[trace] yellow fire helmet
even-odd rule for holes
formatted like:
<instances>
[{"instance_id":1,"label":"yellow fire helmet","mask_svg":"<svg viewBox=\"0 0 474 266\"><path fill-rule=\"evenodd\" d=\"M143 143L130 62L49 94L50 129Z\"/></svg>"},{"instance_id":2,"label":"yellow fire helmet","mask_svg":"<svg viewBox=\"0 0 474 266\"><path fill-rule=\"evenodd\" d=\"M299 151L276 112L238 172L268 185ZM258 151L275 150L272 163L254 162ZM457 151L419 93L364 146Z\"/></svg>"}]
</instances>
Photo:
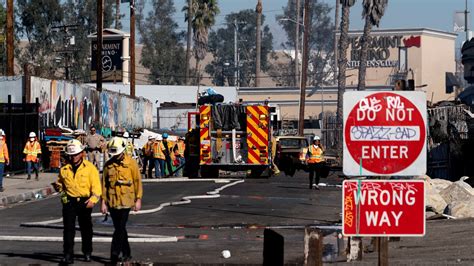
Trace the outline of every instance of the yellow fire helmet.
<instances>
[{"instance_id":1,"label":"yellow fire helmet","mask_svg":"<svg viewBox=\"0 0 474 266\"><path fill-rule=\"evenodd\" d=\"M114 137L108 142L107 146L108 152L111 156L115 156L120 154L125 151L126 145L126 144L123 138L118 137Z\"/></svg>"},{"instance_id":2,"label":"yellow fire helmet","mask_svg":"<svg viewBox=\"0 0 474 266\"><path fill-rule=\"evenodd\" d=\"M71 139L67 144L65 153L68 155L75 155L83 151L85 147L84 146L80 141L76 139Z\"/></svg>"}]
</instances>

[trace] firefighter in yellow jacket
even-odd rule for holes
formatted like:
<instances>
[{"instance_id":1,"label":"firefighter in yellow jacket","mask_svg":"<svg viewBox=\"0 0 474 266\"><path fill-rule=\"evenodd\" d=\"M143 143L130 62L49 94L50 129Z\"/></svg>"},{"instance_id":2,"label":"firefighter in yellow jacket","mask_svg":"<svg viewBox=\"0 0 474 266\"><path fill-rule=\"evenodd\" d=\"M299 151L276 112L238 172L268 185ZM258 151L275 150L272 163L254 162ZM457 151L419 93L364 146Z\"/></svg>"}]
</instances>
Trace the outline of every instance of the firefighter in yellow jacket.
<instances>
[{"instance_id":1,"label":"firefighter in yellow jacket","mask_svg":"<svg viewBox=\"0 0 474 266\"><path fill-rule=\"evenodd\" d=\"M308 147L308 151L306 157L306 161L308 166L309 174L309 189L315 188L315 189L319 190L318 186L321 174L321 171L324 165L324 149L320 142L319 136L315 136L312 144ZM313 180L315 174L316 176L315 182L313 186Z\"/></svg>"},{"instance_id":2,"label":"firefighter in yellow jacket","mask_svg":"<svg viewBox=\"0 0 474 266\"><path fill-rule=\"evenodd\" d=\"M37 181L39 178L39 156L41 153L41 148L40 144L37 139L36 134L35 132L30 132L29 135L29 139L26 144L24 149L23 152L25 154L25 158L24 161L26 162L27 166L27 173L28 175L27 180L31 179L31 173L33 169L35 172L35 177Z\"/></svg>"},{"instance_id":3,"label":"firefighter in yellow jacket","mask_svg":"<svg viewBox=\"0 0 474 266\"><path fill-rule=\"evenodd\" d=\"M3 184L3 177L5 166L9 164L9 156L8 149L5 138L5 135L2 129L0 129L0 192L2 192L4 191Z\"/></svg>"},{"instance_id":4,"label":"firefighter in yellow jacket","mask_svg":"<svg viewBox=\"0 0 474 266\"><path fill-rule=\"evenodd\" d=\"M82 250L85 261L91 261L92 245L92 239L93 233L91 215L94 205L99 201L102 194L99 173L96 167L90 162L84 159L85 156L84 151L85 147L78 139L73 139L68 142L65 152L68 158L67 164L60 169L59 177L56 182L52 184L56 191L61 192L63 224L64 228L63 233L63 252L64 256L61 263L72 264L74 256L74 242L76 227L76 216L78 219L82 240Z\"/></svg>"},{"instance_id":5,"label":"firefighter in yellow jacket","mask_svg":"<svg viewBox=\"0 0 474 266\"><path fill-rule=\"evenodd\" d=\"M125 153L126 145L122 137L113 137L107 145L108 152L111 157L104 166L102 185L102 199L101 210L105 215L108 211L113 219L114 230L111 248L111 261L114 265L119 262L126 262L131 260L131 253L126 226L129 214L131 210L138 211L141 209L141 201L143 193L141 177L137 162Z\"/></svg>"}]
</instances>

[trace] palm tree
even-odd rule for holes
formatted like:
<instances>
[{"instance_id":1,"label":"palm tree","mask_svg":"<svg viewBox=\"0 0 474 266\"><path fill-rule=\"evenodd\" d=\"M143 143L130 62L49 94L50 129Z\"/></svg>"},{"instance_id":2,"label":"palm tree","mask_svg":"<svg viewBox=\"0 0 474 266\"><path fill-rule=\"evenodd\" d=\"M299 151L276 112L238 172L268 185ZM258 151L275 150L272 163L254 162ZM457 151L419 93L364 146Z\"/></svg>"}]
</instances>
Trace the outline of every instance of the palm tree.
<instances>
[{"instance_id":1,"label":"palm tree","mask_svg":"<svg viewBox=\"0 0 474 266\"><path fill-rule=\"evenodd\" d=\"M208 36L209 30L215 23L215 16L219 13L219 9L217 4L217 0L192 0L192 5L183 7L183 11L187 11L190 7L192 16L189 18L186 14L185 21L191 19L192 23L193 33L194 51L194 55L196 60L197 82L199 85L200 79L200 70L199 65L200 61L204 59L207 53L208 45Z\"/></svg>"},{"instance_id":2,"label":"palm tree","mask_svg":"<svg viewBox=\"0 0 474 266\"><path fill-rule=\"evenodd\" d=\"M340 126L342 125L342 119L343 97L346 85L346 75L347 55L347 51L349 44L349 36L348 38L349 24L350 8L355 4L356 0L335 0L340 2L342 8L341 12L342 14L340 28L339 47L338 56L339 54L338 65L339 70L338 75L338 87L337 110L337 121L339 132L338 151L340 151L342 156L342 134Z\"/></svg>"},{"instance_id":3,"label":"palm tree","mask_svg":"<svg viewBox=\"0 0 474 266\"><path fill-rule=\"evenodd\" d=\"M192 17L191 8L187 8L187 6L183 7L183 11L186 11L186 15L185 19L188 23L187 28L187 45L186 54L185 81L185 85L189 85L190 60L191 54L191 48L192 28L192 20L187 18ZM193 0L188 0L188 6L192 5Z\"/></svg>"},{"instance_id":4,"label":"palm tree","mask_svg":"<svg viewBox=\"0 0 474 266\"><path fill-rule=\"evenodd\" d=\"M369 41L368 40L371 30L374 25L378 27L381 19L384 14L385 9L388 3L388 0L363 0L363 10L362 15L365 20L364 32L361 38L361 42L360 61L358 77L358 90L365 90L365 82L368 52Z\"/></svg>"}]
</instances>

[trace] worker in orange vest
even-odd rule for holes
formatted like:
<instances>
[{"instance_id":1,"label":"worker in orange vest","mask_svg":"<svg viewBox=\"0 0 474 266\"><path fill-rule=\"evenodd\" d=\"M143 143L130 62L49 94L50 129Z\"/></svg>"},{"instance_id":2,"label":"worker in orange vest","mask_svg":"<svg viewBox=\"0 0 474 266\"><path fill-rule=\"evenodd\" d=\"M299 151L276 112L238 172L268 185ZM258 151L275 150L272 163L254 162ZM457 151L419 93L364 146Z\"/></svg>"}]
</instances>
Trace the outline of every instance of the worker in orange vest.
<instances>
[{"instance_id":1,"label":"worker in orange vest","mask_svg":"<svg viewBox=\"0 0 474 266\"><path fill-rule=\"evenodd\" d=\"M308 166L309 174L309 189L313 188L319 190L318 186L321 174L321 171L324 165L324 149L320 142L320 136L314 136L313 143L309 146L308 151L306 157L306 162ZM316 175L315 183L313 184L314 175Z\"/></svg>"},{"instance_id":2,"label":"worker in orange vest","mask_svg":"<svg viewBox=\"0 0 474 266\"><path fill-rule=\"evenodd\" d=\"M3 184L3 176L5 165L8 165L9 163L9 155L4 133L3 130L0 129L0 192L2 192L4 191Z\"/></svg>"},{"instance_id":3,"label":"worker in orange vest","mask_svg":"<svg viewBox=\"0 0 474 266\"><path fill-rule=\"evenodd\" d=\"M37 139L36 134L35 132L30 132L29 135L29 139L26 144L24 149L23 152L26 156L24 160L27 164L27 173L28 175L27 180L31 179L31 172L34 168L36 178L34 179L39 180L39 156L41 153L41 148L40 144Z\"/></svg>"},{"instance_id":4,"label":"worker in orange vest","mask_svg":"<svg viewBox=\"0 0 474 266\"><path fill-rule=\"evenodd\" d=\"M155 142L155 136L151 135L149 136L148 137L148 141L142 148L143 159L143 163L142 174L145 175L145 178L152 178L152 171L154 166L153 151L153 146ZM147 165L148 167L148 175L147 172Z\"/></svg>"},{"instance_id":5,"label":"worker in orange vest","mask_svg":"<svg viewBox=\"0 0 474 266\"><path fill-rule=\"evenodd\" d=\"M158 135L153 145L153 157L155 172L155 178L159 178L163 177L165 173L164 169L165 165L165 161L166 157L165 156L165 152L166 148L164 146L162 141L163 139L161 135Z\"/></svg>"},{"instance_id":6,"label":"worker in orange vest","mask_svg":"<svg viewBox=\"0 0 474 266\"><path fill-rule=\"evenodd\" d=\"M175 157L176 164L175 166L179 167L183 165L185 162L184 151L185 153L185 138L183 137L179 137L178 141L175 145L173 149L173 150ZM175 176L179 176L178 177L183 175L183 168L181 167L175 174Z\"/></svg>"}]
</instances>

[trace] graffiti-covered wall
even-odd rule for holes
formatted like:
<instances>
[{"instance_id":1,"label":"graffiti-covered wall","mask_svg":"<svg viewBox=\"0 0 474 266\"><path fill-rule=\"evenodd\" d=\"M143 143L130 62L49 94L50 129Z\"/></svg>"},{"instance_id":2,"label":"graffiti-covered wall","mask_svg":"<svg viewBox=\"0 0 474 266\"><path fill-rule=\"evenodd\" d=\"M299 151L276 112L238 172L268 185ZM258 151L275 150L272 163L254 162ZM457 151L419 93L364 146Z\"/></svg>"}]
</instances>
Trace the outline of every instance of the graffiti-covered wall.
<instances>
[{"instance_id":1,"label":"graffiti-covered wall","mask_svg":"<svg viewBox=\"0 0 474 266\"><path fill-rule=\"evenodd\" d=\"M49 80L33 77L31 79L31 97L30 101L34 101L35 97L39 99L41 117L42 115L43 126L59 126L68 127L72 129L87 129L91 123L99 127L104 131L125 129L130 130L137 128L151 128L153 123L152 110L152 103L144 98L139 98L133 99L125 95L110 91L103 90L100 94L94 88L86 85L70 83L65 81Z\"/></svg>"}]
</instances>

